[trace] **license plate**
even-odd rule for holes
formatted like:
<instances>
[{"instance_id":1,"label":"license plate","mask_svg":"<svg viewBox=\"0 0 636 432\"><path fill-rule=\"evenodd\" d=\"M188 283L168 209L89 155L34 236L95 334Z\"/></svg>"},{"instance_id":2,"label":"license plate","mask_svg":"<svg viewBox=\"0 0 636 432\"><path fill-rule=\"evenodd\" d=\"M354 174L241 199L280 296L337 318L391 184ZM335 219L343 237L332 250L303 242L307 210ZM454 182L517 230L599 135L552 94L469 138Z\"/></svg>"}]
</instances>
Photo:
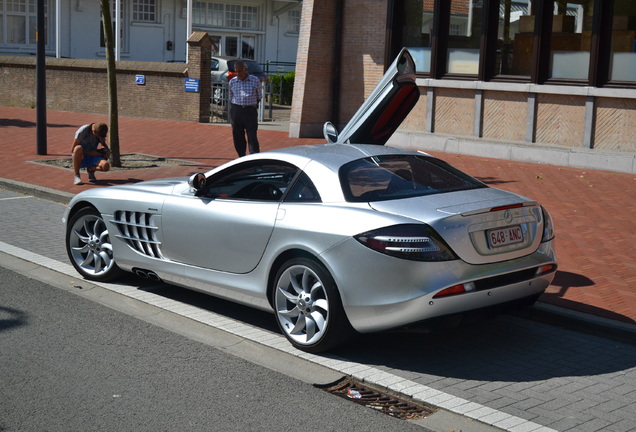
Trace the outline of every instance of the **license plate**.
<instances>
[{"instance_id":1,"label":"license plate","mask_svg":"<svg viewBox=\"0 0 636 432\"><path fill-rule=\"evenodd\" d=\"M521 228L518 224L514 226L512 226L500 229L495 229L487 231L487 236L490 248L495 248L517 243L523 242L523 233Z\"/></svg>"}]
</instances>

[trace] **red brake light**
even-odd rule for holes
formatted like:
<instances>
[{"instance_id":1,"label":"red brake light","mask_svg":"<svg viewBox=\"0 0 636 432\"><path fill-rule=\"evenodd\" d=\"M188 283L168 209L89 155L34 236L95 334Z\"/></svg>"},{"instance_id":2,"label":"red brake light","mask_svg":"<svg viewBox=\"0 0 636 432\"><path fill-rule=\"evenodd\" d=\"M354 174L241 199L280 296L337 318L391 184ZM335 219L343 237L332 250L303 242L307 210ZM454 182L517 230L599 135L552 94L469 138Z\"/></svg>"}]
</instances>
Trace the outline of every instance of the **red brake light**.
<instances>
[{"instance_id":1,"label":"red brake light","mask_svg":"<svg viewBox=\"0 0 636 432\"><path fill-rule=\"evenodd\" d=\"M438 298L451 296L465 293L466 291L463 284L459 284L445 289L436 294L433 298Z\"/></svg>"},{"instance_id":2,"label":"red brake light","mask_svg":"<svg viewBox=\"0 0 636 432\"><path fill-rule=\"evenodd\" d=\"M506 206L495 207L490 209L491 212L499 211L508 209L519 208L524 206L523 204L519 203L520 204L504 205Z\"/></svg>"},{"instance_id":3,"label":"red brake light","mask_svg":"<svg viewBox=\"0 0 636 432\"><path fill-rule=\"evenodd\" d=\"M228 72L227 79L229 81L238 74L235 73L237 72L230 72L232 71Z\"/></svg>"}]
</instances>

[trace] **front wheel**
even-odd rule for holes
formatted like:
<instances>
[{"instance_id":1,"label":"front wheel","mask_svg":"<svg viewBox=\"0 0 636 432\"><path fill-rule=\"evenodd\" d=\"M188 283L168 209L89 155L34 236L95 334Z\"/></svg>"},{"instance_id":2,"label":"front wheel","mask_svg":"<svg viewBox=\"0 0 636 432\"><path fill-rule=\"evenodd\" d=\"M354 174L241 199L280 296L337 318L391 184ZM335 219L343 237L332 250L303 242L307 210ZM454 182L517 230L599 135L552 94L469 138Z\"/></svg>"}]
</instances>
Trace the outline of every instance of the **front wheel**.
<instances>
[{"instance_id":1,"label":"front wheel","mask_svg":"<svg viewBox=\"0 0 636 432\"><path fill-rule=\"evenodd\" d=\"M66 238L66 250L72 264L79 273L88 280L105 281L114 279L123 273L115 262L110 236L102 216L94 208L88 207L79 211L71 218L67 227Z\"/></svg>"},{"instance_id":2,"label":"front wheel","mask_svg":"<svg viewBox=\"0 0 636 432\"><path fill-rule=\"evenodd\" d=\"M321 352L332 348L345 342L353 332L350 324L345 314L335 282L327 270L321 265L311 260L304 258L296 258L285 263L278 272L275 280L274 293L274 307L279 327L288 340L297 348L309 352Z\"/></svg>"}]
</instances>

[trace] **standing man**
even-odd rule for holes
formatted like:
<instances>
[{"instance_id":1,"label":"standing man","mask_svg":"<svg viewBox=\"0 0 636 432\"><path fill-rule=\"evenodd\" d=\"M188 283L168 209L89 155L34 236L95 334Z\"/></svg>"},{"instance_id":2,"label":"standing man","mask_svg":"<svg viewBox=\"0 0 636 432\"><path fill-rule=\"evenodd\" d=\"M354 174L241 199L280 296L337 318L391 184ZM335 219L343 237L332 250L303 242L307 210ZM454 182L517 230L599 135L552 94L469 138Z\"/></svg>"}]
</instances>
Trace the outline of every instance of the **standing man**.
<instances>
[{"instance_id":1,"label":"standing man","mask_svg":"<svg viewBox=\"0 0 636 432\"><path fill-rule=\"evenodd\" d=\"M90 182L96 182L95 171L108 171L110 167L108 160L110 156L110 150L106 143L106 139L108 131L108 126L103 123L96 124L92 123L80 127L76 132L72 145L72 157L74 172L74 185L81 185L80 168L86 168L88 173L88 178ZM99 144L102 148L98 149Z\"/></svg>"},{"instance_id":2,"label":"standing man","mask_svg":"<svg viewBox=\"0 0 636 432\"><path fill-rule=\"evenodd\" d=\"M236 76L229 81L229 94L230 106L229 113L235 149L239 157L246 155L246 139L245 135L247 134L247 143L251 154L259 152L259 144L257 136L258 120L257 108L262 98L261 85L260 80L256 77L248 74L247 67L243 61L236 61L234 68Z\"/></svg>"}]
</instances>

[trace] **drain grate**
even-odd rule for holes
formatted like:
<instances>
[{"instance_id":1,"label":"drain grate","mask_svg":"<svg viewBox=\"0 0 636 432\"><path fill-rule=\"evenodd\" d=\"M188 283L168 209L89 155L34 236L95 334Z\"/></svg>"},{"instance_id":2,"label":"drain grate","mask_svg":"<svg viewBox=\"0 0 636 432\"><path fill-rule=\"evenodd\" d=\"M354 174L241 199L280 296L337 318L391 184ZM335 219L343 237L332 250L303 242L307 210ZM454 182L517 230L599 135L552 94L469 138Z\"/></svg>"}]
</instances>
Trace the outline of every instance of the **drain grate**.
<instances>
[{"instance_id":1,"label":"drain grate","mask_svg":"<svg viewBox=\"0 0 636 432\"><path fill-rule=\"evenodd\" d=\"M333 383L322 386L318 385L315 386L338 396L379 411L388 415L401 419L417 419L426 417L436 412L433 407L415 403L411 401L407 401L396 396L387 394L363 384L350 377L345 377Z\"/></svg>"}]
</instances>

